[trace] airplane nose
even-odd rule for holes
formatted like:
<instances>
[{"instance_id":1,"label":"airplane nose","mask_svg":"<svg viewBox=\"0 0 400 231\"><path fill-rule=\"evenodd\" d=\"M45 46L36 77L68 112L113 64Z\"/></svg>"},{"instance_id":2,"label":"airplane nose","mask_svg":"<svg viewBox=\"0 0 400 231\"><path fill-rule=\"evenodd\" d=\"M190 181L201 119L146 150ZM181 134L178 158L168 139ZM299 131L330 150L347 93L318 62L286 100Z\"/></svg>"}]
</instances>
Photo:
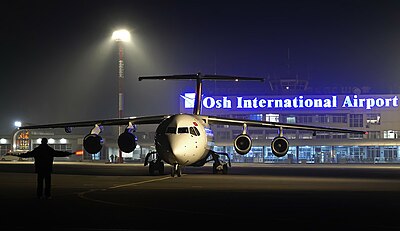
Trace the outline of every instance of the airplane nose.
<instances>
[{"instance_id":1,"label":"airplane nose","mask_svg":"<svg viewBox=\"0 0 400 231\"><path fill-rule=\"evenodd\" d=\"M183 164L187 162L187 152L188 148L186 140L178 137L176 136L170 136L169 139L171 150L176 159L179 164Z\"/></svg>"}]
</instances>

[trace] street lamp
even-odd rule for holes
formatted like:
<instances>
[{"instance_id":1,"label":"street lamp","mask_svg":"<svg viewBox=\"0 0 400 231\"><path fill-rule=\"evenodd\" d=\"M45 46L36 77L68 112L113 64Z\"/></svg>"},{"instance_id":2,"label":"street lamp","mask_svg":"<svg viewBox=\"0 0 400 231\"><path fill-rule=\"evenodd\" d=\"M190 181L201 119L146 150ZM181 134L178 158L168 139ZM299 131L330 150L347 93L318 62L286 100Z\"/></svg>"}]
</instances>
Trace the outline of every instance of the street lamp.
<instances>
[{"instance_id":1,"label":"street lamp","mask_svg":"<svg viewBox=\"0 0 400 231\"><path fill-rule=\"evenodd\" d=\"M21 131L18 128L22 126L22 122L20 121L15 121L14 124L15 128L13 133L12 142L12 152L14 152L15 153L17 149L17 142L16 144L17 134Z\"/></svg>"},{"instance_id":2,"label":"street lamp","mask_svg":"<svg viewBox=\"0 0 400 231\"><path fill-rule=\"evenodd\" d=\"M112 36L112 40L113 40L117 43L119 51L118 72L118 118L122 118L123 116L124 101L123 88L123 81L125 73L124 68L124 56L123 43L125 42L129 42L130 40L130 32L126 30L118 30L113 32ZM119 162L122 163L122 153L120 149L119 152ZM118 135L121 134L121 126L118 126Z\"/></svg>"}]
</instances>

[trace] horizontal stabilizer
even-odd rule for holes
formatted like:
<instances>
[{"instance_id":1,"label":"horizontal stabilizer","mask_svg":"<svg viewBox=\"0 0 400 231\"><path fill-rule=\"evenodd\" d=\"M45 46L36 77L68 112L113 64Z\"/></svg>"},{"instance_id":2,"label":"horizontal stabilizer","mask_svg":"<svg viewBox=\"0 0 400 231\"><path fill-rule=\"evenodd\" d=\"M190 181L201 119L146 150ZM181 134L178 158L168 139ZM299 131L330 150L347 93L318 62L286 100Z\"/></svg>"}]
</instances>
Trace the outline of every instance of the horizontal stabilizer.
<instances>
[{"instance_id":1,"label":"horizontal stabilizer","mask_svg":"<svg viewBox=\"0 0 400 231\"><path fill-rule=\"evenodd\" d=\"M222 75L203 75L200 73L196 73L198 74L175 75L155 76L147 76L139 77L139 81L146 80L217 80L236 81L259 81L263 82L265 78L247 77L232 76Z\"/></svg>"}]
</instances>

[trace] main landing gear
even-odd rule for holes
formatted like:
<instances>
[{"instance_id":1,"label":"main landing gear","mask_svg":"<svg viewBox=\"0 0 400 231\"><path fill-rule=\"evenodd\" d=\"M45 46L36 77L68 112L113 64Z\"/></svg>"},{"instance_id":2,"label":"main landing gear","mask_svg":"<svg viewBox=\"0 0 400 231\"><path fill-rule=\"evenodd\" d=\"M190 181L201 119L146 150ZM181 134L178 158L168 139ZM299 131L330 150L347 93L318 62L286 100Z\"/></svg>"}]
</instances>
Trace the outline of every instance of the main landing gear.
<instances>
[{"instance_id":1,"label":"main landing gear","mask_svg":"<svg viewBox=\"0 0 400 231\"><path fill-rule=\"evenodd\" d=\"M144 165L145 166L149 165L149 174L152 175L156 175L157 172L159 176L160 175L164 175L164 162L161 161L161 159L157 153L158 152L152 151L154 152L150 152L146 155ZM148 160L150 156L156 157L154 159L149 162Z\"/></svg>"},{"instance_id":2,"label":"main landing gear","mask_svg":"<svg viewBox=\"0 0 400 231\"><path fill-rule=\"evenodd\" d=\"M230 168L231 166L231 164L229 156L227 153L219 153L212 151L211 154L214 161L213 166L213 174L221 173L223 174L227 174L228 172L228 164ZM224 162L225 161L220 160L219 155L223 155L227 156L228 160L228 163Z\"/></svg>"}]
</instances>

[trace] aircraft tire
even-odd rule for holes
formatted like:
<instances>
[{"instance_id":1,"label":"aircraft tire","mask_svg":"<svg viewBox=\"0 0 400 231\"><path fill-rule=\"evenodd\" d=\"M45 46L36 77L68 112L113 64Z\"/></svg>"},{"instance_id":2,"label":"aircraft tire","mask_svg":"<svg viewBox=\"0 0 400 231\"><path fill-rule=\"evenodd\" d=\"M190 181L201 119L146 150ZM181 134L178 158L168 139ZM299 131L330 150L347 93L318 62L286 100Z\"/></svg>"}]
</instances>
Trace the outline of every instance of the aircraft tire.
<instances>
[{"instance_id":1,"label":"aircraft tire","mask_svg":"<svg viewBox=\"0 0 400 231\"><path fill-rule=\"evenodd\" d=\"M215 163L213 163L212 170L213 170L213 174L217 174L218 172L217 167Z\"/></svg>"},{"instance_id":2,"label":"aircraft tire","mask_svg":"<svg viewBox=\"0 0 400 231\"><path fill-rule=\"evenodd\" d=\"M228 168L227 164L223 164L223 168L222 172L223 174L227 174L228 172Z\"/></svg>"},{"instance_id":3,"label":"aircraft tire","mask_svg":"<svg viewBox=\"0 0 400 231\"><path fill-rule=\"evenodd\" d=\"M177 166L176 175L179 177L181 177L182 173L182 170L180 165Z\"/></svg>"},{"instance_id":4,"label":"aircraft tire","mask_svg":"<svg viewBox=\"0 0 400 231\"><path fill-rule=\"evenodd\" d=\"M158 171L159 169L159 175L164 175L164 163L162 162L160 162L158 168L159 166Z\"/></svg>"},{"instance_id":5,"label":"aircraft tire","mask_svg":"<svg viewBox=\"0 0 400 231\"><path fill-rule=\"evenodd\" d=\"M149 173L150 175L154 175L155 173L155 167L153 162L150 162L149 165Z\"/></svg>"}]
</instances>

